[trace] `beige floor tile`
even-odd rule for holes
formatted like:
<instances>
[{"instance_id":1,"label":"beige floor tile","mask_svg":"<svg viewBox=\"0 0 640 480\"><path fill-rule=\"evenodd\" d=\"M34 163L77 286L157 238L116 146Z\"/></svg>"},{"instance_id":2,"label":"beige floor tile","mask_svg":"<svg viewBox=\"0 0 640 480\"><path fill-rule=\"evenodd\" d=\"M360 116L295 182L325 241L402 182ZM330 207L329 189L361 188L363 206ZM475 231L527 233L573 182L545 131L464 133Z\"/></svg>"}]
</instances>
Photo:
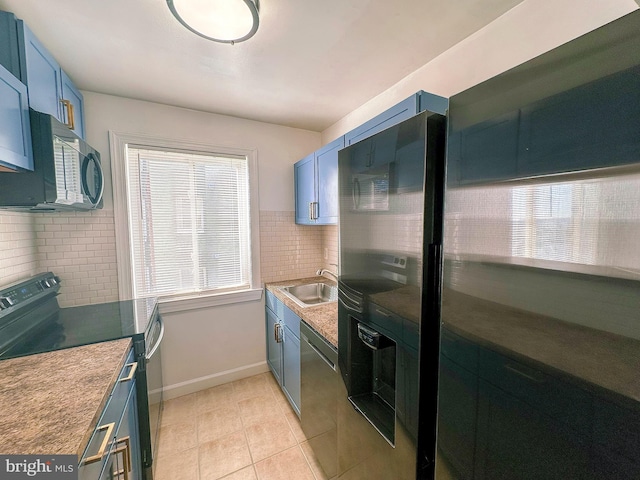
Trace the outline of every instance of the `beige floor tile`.
<instances>
[{"instance_id":1,"label":"beige floor tile","mask_svg":"<svg viewBox=\"0 0 640 480\"><path fill-rule=\"evenodd\" d=\"M240 416L239 409L235 403L230 403L220 406L216 409L205 412L197 417L198 442L200 444L221 438L225 436L243 429L243 425Z\"/></svg>"},{"instance_id":2,"label":"beige floor tile","mask_svg":"<svg viewBox=\"0 0 640 480\"><path fill-rule=\"evenodd\" d=\"M158 457L174 455L174 454L188 450L197 446L197 435L195 422L191 423L178 423L162 426L159 432L159 438Z\"/></svg>"},{"instance_id":3,"label":"beige floor tile","mask_svg":"<svg viewBox=\"0 0 640 480\"><path fill-rule=\"evenodd\" d=\"M235 397L237 401L239 401L262 395L272 394L272 391L264 374L258 375L232 382Z\"/></svg>"},{"instance_id":4,"label":"beige floor tile","mask_svg":"<svg viewBox=\"0 0 640 480\"><path fill-rule=\"evenodd\" d=\"M255 423L258 423L265 419L272 417L274 415L281 415L281 411L276 403L272 394L270 393L266 395L262 395L246 399L238 402L238 406L242 420L245 428Z\"/></svg>"},{"instance_id":5,"label":"beige floor tile","mask_svg":"<svg viewBox=\"0 0 640 480\"><path fill-rule=\"evenodd\" d=\"M280 387L281 388L276 379L271 372L267 372L261 375L265 378L268 385L272 390L280 390Z\"/></svg>"},{"instance_id":6,"label":"beige floor tile","mask_svg":"<svg viewBox=\"0 0 640 480\"><path fill-rule=\"evenodd\" d=\"M312 472L299 446L296 446L292 448L259 462L255 464L256 472L259 480L315 480Z\"/></svg>"},{"instance_id":7,"label":"beige floor tile","mask_svg":"<svg viewBox=\"0 0 640 480\"><path fill-rule=\"evenodd\" d=\"M280 416L273 416L250 426L245 429L246 434L249 446L254 463L281 452L297 444L297 442L286 420Z\"/></svg>"},{"instance_id":8,"label":"beige floor tile","mask_svg":"<svg viewBox=\"0 0 640 480\"><path fill-rule=\"evenodd\" d=\"M164 402L164 406L162 414L161 423L162 426L178 423L187 423L195 420L196 412L196 393L184 396L178 397Z\"/></svg>"},{"instance_id":9,"label":"beige floor tile","mask_svg":"<svg viewBox=\"0 0 640 480\"><path fill-rule=\"evenodd\" d=\"M172 455L159 456L157 460L157 464L155 468L154 476L154 480L198 480L198 451L196 447L192 449Z\"/></svg>"},{"instance_id":10,"label":"beige floor tile","mask_svg":"<svg viewBox=\"0 0 640 480\"><path fill-rule=\"evenodd\" d=\"M283 412L289 412L289 411L293 412L293 410L289 401L282 390L278 388L278 390L273 392L273 394L276 400L277 405L280 407Z\"/></svg>"},{"instance_id":11,"label":"beige floor tile","mask_svg":"<svg viewBox=\"0 0 640 480\"><path fill-rule=\"evenodd\" d=\"M305 442L306 438L298 417L293 411L294 410L289 409L284 415L289 424L290 427L298 443Z\"/></svg>"},{"instance_id":12,"label":"beige floor tile","mask_svg":"<svg viewBox=\"0 0 640 480\"><path fill-rule=\"evenodd\" d=\"M250 466L226 476L221 480L255 480L257 479L254 467Z\"/></svg>"},{"instance_id":13,"label":"beige floor tile","mask_svg":"<svg viewBox=\"0 0 640 480\"><path fill-rule=\"evenodd\" d=\"M198 413L203 413L207 411L216 409L223 405L226 405L231 403L235 403L234 391L231 383L224 384L201 391L196 392L196 405Z\"/></svg>"},{"instance_id":14,"label":"beige floor tile","mask_svg":"<svg viewBox=\"0 0 640 480\"><path fill-rule=\"evenodd\" d=\"M252 462L246 438L244 432L237 432L214 441L205 443L200 445L198 450L199 464L200 480L216 480L245 467L250 466Z\"/></svg>"}]
</instances>

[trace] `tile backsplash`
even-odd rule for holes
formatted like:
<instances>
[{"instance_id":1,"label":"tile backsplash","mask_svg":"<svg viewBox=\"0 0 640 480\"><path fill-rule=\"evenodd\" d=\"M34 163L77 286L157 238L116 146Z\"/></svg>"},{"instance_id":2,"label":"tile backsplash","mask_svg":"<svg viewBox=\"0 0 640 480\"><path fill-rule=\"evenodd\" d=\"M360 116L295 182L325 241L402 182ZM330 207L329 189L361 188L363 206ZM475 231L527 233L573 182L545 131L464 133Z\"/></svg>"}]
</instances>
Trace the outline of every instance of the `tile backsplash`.
<instances>
[{"instance_id":1,"label":"tile backsplash","mask_svg":"<svg viewBox=\"0 0 640 480\"><path fill-rule=\"evenodd\" d=\"M295 213L291 211L260 211L261 260L261 273L263 282L270 282L314 276L318 268L328 268L335 272L335 267L329 264L337 262L337 226L307 226L295 224ZM327 251L326 259L324 254L325 247Z\"/></svg>"},{"instance_id":2,"label":"tile backsplash","mask_svg":"<svg viewBox=\"0 0 640 480\"><path fill-rule=\"evenodd\" d=\"M7 285L21 280L38 272L36 233L34 229L34 216L28 213L0 212L0 286Z\"/></svg>"},{"instance_id":3,"label":"tile backsplash","mask_svg":"<svg viewBox=\"0 0 640 480\"><path fill-rule=\"evenodd\" d=\"M68 212L34 213L0 212L0 287L13 283L40 272L51 271L61 277L63 286L58 299L61 306L73 306L114 301L118 300L118 287L114 217L112 211L99 210L87 212ZM338 264L338 226L307 226L295 225L294 211L260 211L262 281L266 282L313 276L319 267L336 271L334 264Z\"/></svg>"},{"instance_id":4,"label":"tile backsplash","mask_svg":"<svg viewBox=\"0 0 640 480\"><path fill-rule=\"evenodd\" d=\"M60 277L63 285L58 299L61 306L70 306L113 301L118 300L118 290L114 223L113 212L100 210L88 212L23 213L5 212L0 213L0 285L4 286L43 271L52 271Z\"/></svg>"}]
</instances>

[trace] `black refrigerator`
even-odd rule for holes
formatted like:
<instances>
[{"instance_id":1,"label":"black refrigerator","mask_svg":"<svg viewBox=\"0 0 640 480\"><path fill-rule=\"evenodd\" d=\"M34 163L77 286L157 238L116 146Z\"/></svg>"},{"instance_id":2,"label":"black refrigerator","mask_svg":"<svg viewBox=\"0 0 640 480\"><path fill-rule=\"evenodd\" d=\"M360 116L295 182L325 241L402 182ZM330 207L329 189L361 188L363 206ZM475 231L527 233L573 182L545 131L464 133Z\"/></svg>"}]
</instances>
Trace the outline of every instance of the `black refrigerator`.
<instances>
[{"instance_id":1,"label":"black refrigerator","mask_svg":"<svg viewBox=\"0 0 640 480\"><path fill-rule=\"evenodd\" d=\"M432 474L435 462L435 444L440 285L442 258L442 225L446 118L439 114L425 112L340 151L339 156L340 226L340 273L338 285L338 365L341 379L338 398L337 427L337 475L344 479L402 479Z\"/></svg>"},{"instance_id":2,"label":"black refrigerator","mask_svg":"<svg viewBox=\"0 0 640 480\"><path fill-rule=\"evenodd\" d=\"M436 479L544 480L589 479L640 479L640 216L640 12L634 12L494 78L450 98L444 225L444 256L440 344Z\"/></svg>"}]
</instances>

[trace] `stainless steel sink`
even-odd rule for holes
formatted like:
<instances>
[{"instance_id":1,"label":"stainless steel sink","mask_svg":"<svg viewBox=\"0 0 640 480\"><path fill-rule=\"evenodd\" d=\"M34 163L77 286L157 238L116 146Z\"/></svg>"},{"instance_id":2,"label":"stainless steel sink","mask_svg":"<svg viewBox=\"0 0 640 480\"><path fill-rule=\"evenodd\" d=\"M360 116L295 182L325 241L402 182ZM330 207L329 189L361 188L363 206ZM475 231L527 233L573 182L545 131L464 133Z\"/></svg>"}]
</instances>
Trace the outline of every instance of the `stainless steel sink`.
<instances>
[{"instance_id":1,"label":"stainless steel sink","mask_svg":"<svg viewBox=\"0 0 640 480\"><path fill-rule=\"evenodd\" d=\"M337 287L325 284L326 283L312 283L295 286L282 287L283 292L302 307L313 306L337 301Z\"/></svg>"}]
</instances>

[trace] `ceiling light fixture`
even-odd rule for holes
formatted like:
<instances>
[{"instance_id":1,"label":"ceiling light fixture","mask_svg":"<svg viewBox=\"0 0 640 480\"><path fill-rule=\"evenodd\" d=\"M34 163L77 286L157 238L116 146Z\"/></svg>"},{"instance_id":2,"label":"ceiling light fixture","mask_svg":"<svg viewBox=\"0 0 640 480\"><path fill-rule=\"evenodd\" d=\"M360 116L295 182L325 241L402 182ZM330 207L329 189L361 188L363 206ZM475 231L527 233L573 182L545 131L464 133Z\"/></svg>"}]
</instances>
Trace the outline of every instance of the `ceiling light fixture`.
<instances>
[{"instance_id":1,"label":"ceiling light fixture","mask_svg":"<svg viewBox=\"0 0 640 480\"><path fill-rule=\"evenodd\" d=\"M169 8L178 21L191 31L202 37L216 42L233 44L244 41L250 38L256 33L259 23L259 0L166 0Z\"/></svg>"}]
</instances>

